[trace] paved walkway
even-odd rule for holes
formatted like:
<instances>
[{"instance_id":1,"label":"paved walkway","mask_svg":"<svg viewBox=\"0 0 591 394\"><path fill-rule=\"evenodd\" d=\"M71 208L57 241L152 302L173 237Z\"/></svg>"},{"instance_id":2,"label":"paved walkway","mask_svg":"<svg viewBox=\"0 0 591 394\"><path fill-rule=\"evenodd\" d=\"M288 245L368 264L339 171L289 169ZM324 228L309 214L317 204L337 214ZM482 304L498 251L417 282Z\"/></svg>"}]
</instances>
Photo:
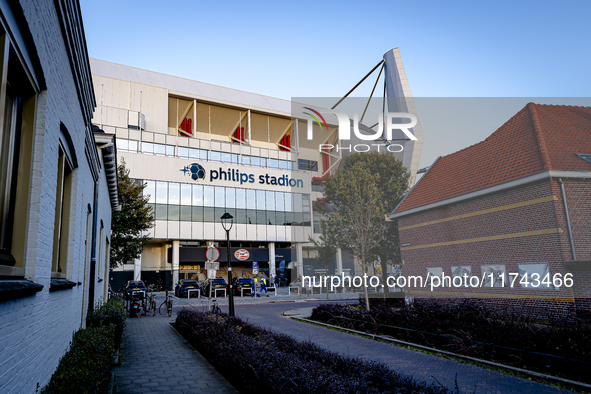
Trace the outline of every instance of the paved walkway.
<instances>
[{"instance_id":1,"label":"paved walkway","mask_svg":"<svg viewBox=\"0 0 591 394\"><path fill-rule=\"evenodd\" d=\"M169 323L174 321L174 313L172 318L157 316L127 319L127 326L121 351L122 365L115 369L115 393L145 393L160 392L189 394L216 393L238 393L216 370L211 364L188 344L181 335L176 332Z\"/></svg>"},{"instance_id":2,"label":"paved walkway","mask_svg":"<svg viewBox=\"0 0 591 394\"><path fill-rule=\"evenodd\" d=\"M570 393L571 391L535 382L494 371L395 346L300 322L280 316L282 312L296 313L293 303L279 304L242 305L236 309L236 315L254 324L266 327L291 336L303 341L310 341L320 346L345 355L383 362L393 368L405 374L412 375L418 379L432 382L436 380L450 389L454 388L456 374L461 393ZM310 307L315 305L311 303L305 306ZM309 311L301 311L305 314Z\"/></svg>"}]
</instances>

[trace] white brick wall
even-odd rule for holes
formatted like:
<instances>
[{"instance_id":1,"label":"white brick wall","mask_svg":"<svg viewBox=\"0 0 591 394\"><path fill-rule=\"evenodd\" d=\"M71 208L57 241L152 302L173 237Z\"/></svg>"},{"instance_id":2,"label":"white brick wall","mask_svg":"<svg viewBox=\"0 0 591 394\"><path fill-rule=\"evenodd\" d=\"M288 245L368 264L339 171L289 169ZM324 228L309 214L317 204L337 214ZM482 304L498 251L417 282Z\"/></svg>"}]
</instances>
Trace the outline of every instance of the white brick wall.
<instances>
[{"instance_id":1,"label":"white brick wall","mask_svg":"<svg viewBox=\"0 0 591 394\"><path fill-rule=\"evenodd\" d=\"M34 393L38 382L41 387L47 384L61 357L67 350L73 333L81 327L87 303L83 296L83 287L88 285L89 280L95 281L95 302L103 298L104 282L98 283L96 278L84 278L86 225L88 203L93 208L94 184L85 150L85 125L54 4L51 0L36 1L22 0L21 4L36 47L46 81L47 90L38 95L34 142L25 257L25 277L45 286L42 291L33 296L0 303L0 393ZM66 126L72 138L79 167L75 170L72 213L68 251L68 279L85 285L49 293L52 257L59 132L61 122ZM100 218L105 226L104 236L110 235L111 209L106 180L102 171L100 181L97 228L96 235L100 234Z\"/></svg>"}]
</instances>

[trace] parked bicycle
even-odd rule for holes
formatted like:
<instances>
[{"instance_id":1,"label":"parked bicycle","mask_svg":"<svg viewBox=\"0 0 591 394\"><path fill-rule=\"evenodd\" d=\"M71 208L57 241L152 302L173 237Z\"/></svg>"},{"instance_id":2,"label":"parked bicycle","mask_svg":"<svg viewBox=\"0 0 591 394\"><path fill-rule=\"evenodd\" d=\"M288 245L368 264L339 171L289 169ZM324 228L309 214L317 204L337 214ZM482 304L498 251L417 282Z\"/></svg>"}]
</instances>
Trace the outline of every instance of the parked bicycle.
<instances>
[{"instance_id":1,"label":"parked bicycle","mask_svg":"<svg viewBox=\"0 0 591 394\"><path fill-rule=\"evenodd\" d=\"M173 304L172 297L168 295L168 291L166 291L165 295L165 299L162 303L159 308L159 314L164 315L168 314L169 318L172 314L172 306Z\"/></svg>"},{"instance_id":2,"label":"parked bicycle","mask_svg":"<svg viewBox=\"0 0 591 394\"><path fill-rule=\"evenodd\" d=\"M218 303L217 299L212 299L212 301L211 312L214 314L219 315L222 313Z\"/></svg>"},{"instance_id":3,"label":"parked bicycle","mask_svg":"<svg viewBox=\"0 0 591 394\"><path fill-rule=\"evenodd\" d=\"M150 313L152 313L152 316L155 316L156 312L156 302L155 297L153 293L149 293L146 300L145 313L145 314Z\"/></svg>"}]
</instances>

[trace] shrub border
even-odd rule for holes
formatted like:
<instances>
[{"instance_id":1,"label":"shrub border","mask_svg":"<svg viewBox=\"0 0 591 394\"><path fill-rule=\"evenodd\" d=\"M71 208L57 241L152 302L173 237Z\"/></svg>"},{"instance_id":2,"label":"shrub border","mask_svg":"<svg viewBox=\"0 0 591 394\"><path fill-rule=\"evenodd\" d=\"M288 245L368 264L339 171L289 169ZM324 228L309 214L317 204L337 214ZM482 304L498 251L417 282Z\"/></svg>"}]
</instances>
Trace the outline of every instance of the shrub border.
<instances>
[{"instance_id":1,"label":"shrub border","mask_svg":"<svg viewBox=\"0 0 591 394\"><path fill-rule=\"evenodd\" d=\"M450 388L444 386L436 380L433 384L422 380L411 375L405 374L380 362L377 362L377 364L383 365L402 377L409 378L418 385L425 385L425 388L441 389L445 392L454 393L459 392L457 386L457 380L456 383L456 391ZM206 355L202 353L191 343L189 339L182 334L176 327L176 322L172 322L170 323L173 328L190 347L193 350L202 357L217 370L219 374L231 384L237 391L241 392L243 391L237 389L235 385L236 381L226 376L225 370L219 370L217 365L209 359ZM258 330L266 331L273 335L284 335L298 342L302 342L302 341L285 334L277 333L271 330L238 318L235 318L243 322L245 326L250 326L255 329ZM350 359L359 359L356 357L336 354L337 356ZM360 358L359 361L369 361ZM228 316L224 314L221 315L227 318ZM333 353L329 350L326 350L330 353Z\"/></svg>"},{"instance_id":2,"label":"shrub border","mask_svg":"<svg viewBox=\"0 0 591 394\"><path fill-rule=\"evenodd\" d=\"M304 318L293 317L289 317L290 319L307 323L323 326L334 329L340 330L346 333L354 335L360 335L377 341L381 340L414 348L435 353L447 355L461 360L486 366L508 370L519 374L543 379L549 382L562 386L566 386L584 392L591 392L591 385L567 379L514 367L485 360L471 357L429 347L388 337L355 330Z\"/></svg>"}]
</instances>

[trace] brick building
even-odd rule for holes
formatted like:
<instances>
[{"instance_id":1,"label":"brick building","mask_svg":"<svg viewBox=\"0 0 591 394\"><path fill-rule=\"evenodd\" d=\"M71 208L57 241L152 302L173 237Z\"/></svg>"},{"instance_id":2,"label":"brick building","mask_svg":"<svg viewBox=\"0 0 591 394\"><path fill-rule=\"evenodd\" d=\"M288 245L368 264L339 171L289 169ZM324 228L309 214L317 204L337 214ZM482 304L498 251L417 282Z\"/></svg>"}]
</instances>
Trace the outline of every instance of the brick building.
<instances>
[{"instance_id":1,"label":"brick building","mask_svg":"<svg viewBox=\"0 0 591 394\"><path fill-rule=\"evenodd\" d=\"M390 218L398 220L404 276L418 275L422 277L448 275L452 280L459 275L475 276L485 284L473 289L460 279L456 283L435 289L414 287L406 289L411 297L476 298L504 304L509 303L537 313L543 310L590 312L591 220L591 107L541 105L530 103L485 140L455 153L437 159L422 178L393 212ZM573 275L573 287L566 287L553 277ZM534 273L540 274L540 282L549 274L550 284L536 282Z\"/></svg>"},{"instance_id":2,"label":"brick building","mask_svg":"<svg viewBox=\"0 0 591 394\"><path fill-rule=\"evenodd\" d=\"M42 387L47 383L69 345L73 333L84 326L87 310L105 297L112 209L118 209L115 139L99 130L93 130L91 123L95 101L78 1L1 1L0 6L0 319L0 393L35 393L38 384Z\"/></svg>"}]
</instances>

